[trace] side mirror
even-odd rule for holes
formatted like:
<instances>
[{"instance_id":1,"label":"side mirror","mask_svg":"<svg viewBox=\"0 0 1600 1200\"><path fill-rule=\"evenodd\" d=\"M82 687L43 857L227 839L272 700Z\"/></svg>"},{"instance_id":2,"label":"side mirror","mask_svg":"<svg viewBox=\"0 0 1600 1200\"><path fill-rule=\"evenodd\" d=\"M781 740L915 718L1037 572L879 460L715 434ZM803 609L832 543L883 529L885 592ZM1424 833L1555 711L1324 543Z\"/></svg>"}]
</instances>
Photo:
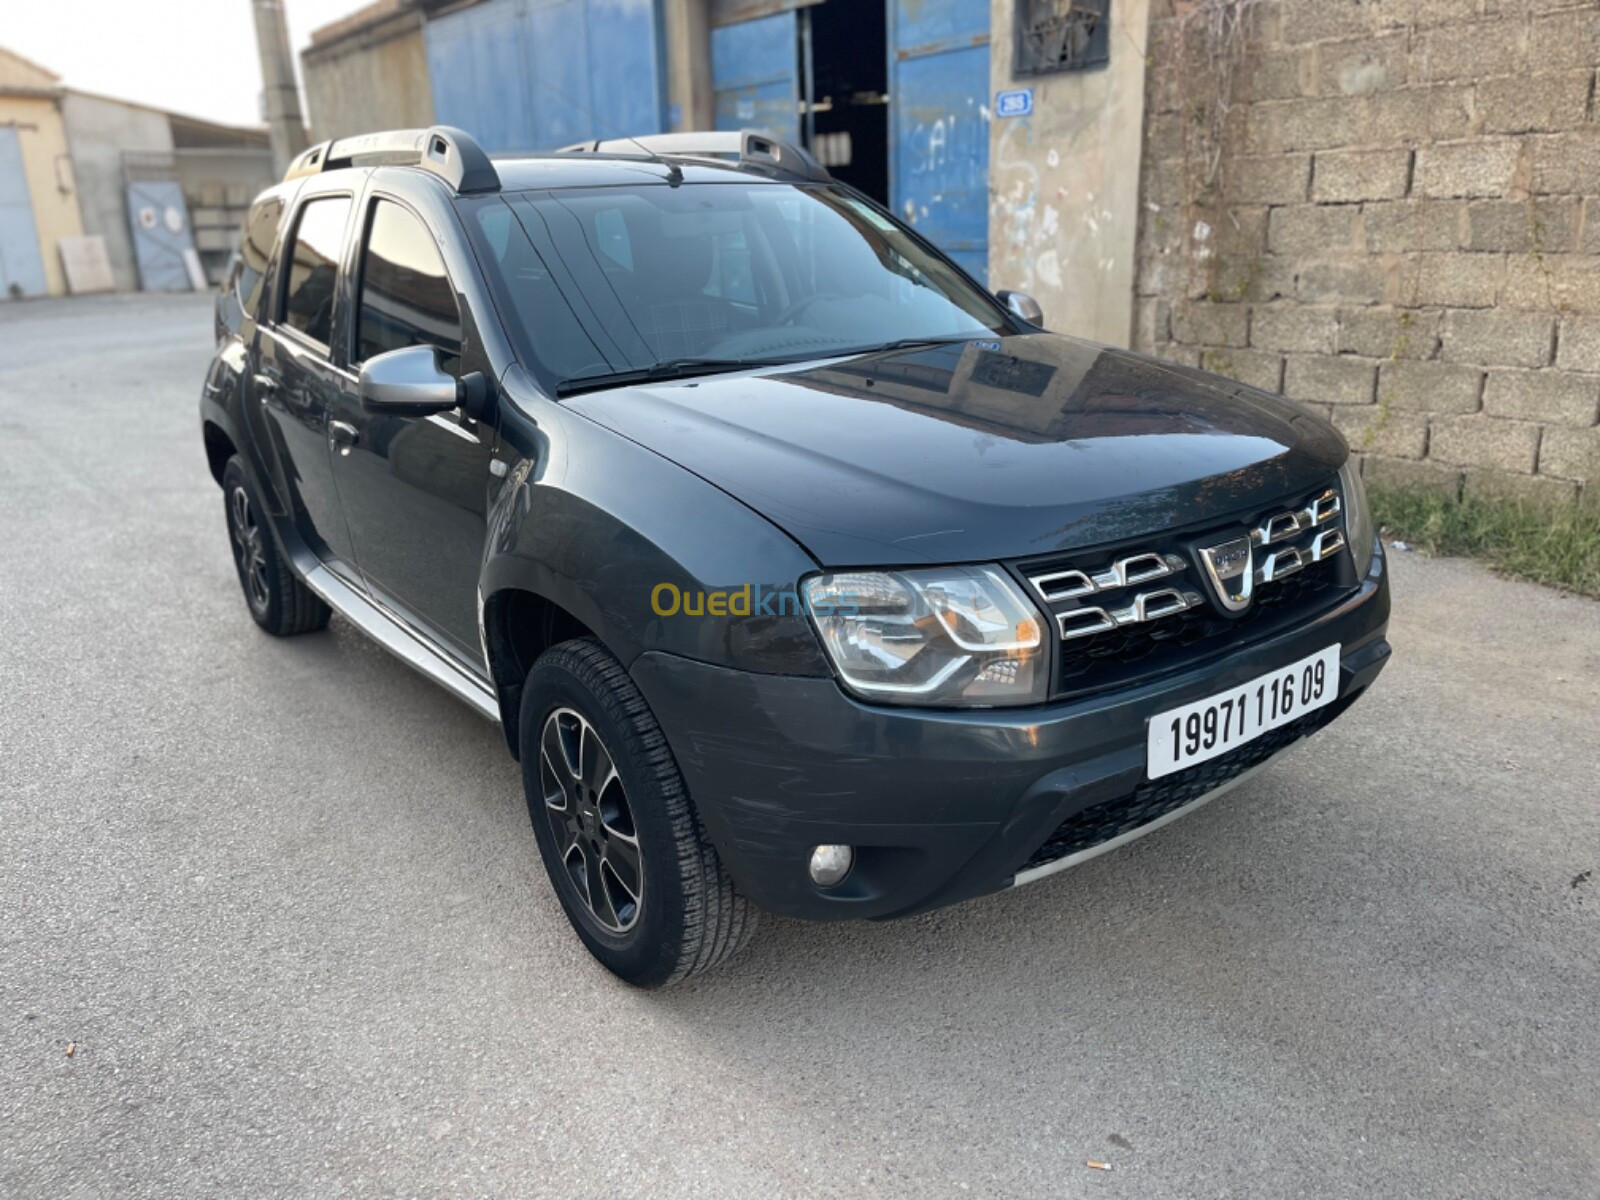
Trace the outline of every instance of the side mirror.
<instances>
[{"instance_id":1,"label":"side mirror","mask_svg":"<svg viewBox=\"0 0 1600 1200\"><path fill-rule=\"evenodd\" d=\"M367 360L360 369L359 391L362 407L370 413L403 416L424 416L453 409L464 401L464 384L439 367L437 348L425 345L416 345L382 353Z\"/></svg>"},{"instance_id":2,"label":"side mirror","mask_svg":"<svg viewBox=\"0 0 1600 1200\"><path fill-rule=\"evenodd\" d=\"M997 298L1011 314L1030 324L1042 326L1044 315L1038 302L1030 295L1021 291L1003 290L995 294Z\"/></svg>"}]
</instances>

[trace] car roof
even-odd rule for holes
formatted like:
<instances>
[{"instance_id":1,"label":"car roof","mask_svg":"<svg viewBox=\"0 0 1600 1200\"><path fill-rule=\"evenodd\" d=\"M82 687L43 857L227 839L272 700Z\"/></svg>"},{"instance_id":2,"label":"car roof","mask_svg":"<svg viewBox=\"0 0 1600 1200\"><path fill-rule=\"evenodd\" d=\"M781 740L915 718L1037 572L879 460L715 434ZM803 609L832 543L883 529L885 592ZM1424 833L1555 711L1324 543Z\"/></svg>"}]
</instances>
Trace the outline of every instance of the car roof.
<instances>
[{"instance_id":1,"label":"car roof","mask_svg":"<svg viewBox=\"0 0 1600 1200\"><path fill-rule=\"evenodd\" d=\"M787 177L775 177L760 169L743 167L739 163L675 158L668 161L635 155L565 154L561 155L493 157L493 161L500 178L502 191L639 184L668 184L677 174L684 183L793 183L798 181Z\"/></svg>"},{"instance_id":2,"label":"car roof","mask_svg":"<svg viewBox=\"0 0 1600 1200\"><path fill-rule=\"evenodd\" d=\"M400 173L426 174L443 182L458 196L545 188L727 182L737 179L755 182L832 182L832 177L808 152L765 133L750 130L656 134L577 143L554 153L488 155L468 133L446 126L423 129L389 130L323 142L304 150L289 164L283 182L316 176L391 168Z\"/></svg>"},{"instance_id":3,"label":"car roof","mask_svg":"<svg viewBox=\"0 0 1600 1200\"><path fill-rule=\"evenodd\" d=\"M496 157L493 164L500 177L499 189L458 195L456 199L467 200L532 191L631 186L664 186L684 184L713 184L794 185L806 181L771 176L758 170L742 169L737 163L693 163L682 160L652 161L641 157L553 156ZM439 186L440 182L434 172L412 165L383 164L340 168L326 172L320 177L329 181L375 173L394 186L399 180L416 181L423 186ZM299 181L275 185L257 196L258 201L276 193L291 197Z\"/></svg>"}]
</instances>

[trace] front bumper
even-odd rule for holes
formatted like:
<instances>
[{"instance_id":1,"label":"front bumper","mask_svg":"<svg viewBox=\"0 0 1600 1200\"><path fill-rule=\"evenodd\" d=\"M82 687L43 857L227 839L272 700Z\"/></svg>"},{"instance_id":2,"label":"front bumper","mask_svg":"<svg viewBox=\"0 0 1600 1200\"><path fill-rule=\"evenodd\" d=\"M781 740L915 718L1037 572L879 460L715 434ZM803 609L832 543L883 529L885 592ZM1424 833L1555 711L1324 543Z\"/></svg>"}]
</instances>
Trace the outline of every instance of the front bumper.
<instances>
[{"instance_id":1,"label":"front bumper","mask_svg":"<svg viewBox=\"0 0 1600 1200\"><path fill-rule=\"evenodd\" d=\"M867 706L845 695L833 680L745 673L651 651L637 658L631 671L661 724L708 832L739 888L758 905L785 915L814 920L900 917L984 894L1047 872L1029 864L1046 842L1079 825L1107 831L1103 846L1123 841L1180 812L1215 788L1195 789L1207 765L1196 768L1187 794L1151 789L1144 778L1148 716L1232 687L1338 641L1342 647L1339 699L1325 712L1330 720L1373 682L1388 659L1389 584L1381 551L1361 588L1303 625L1187 671L1125 690L1030 709L939 711ZM856 865L840 886L824 890L811 883L805 866L813 846L835 842L856 846ZM1125 812L1129 802L1148 820L1131 831L1100 819L1106 812ZM1275 753L1297 738L1290 736L1265 748ZM1080 848L1063 857L1075 862L1091 855ZM1238 777L1215 771L1219 788Z\"/></svg>"}]
</instances>

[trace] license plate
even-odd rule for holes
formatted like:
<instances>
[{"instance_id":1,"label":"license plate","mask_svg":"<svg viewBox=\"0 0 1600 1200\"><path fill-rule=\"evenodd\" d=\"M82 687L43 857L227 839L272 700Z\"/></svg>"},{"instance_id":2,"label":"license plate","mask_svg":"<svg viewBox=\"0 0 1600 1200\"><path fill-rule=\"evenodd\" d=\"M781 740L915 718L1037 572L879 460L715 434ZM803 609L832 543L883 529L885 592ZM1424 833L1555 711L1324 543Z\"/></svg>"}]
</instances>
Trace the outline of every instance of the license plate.
<instances>
[{"instance_id":1,"label":"license plate","mask_svg":"<svg viewBox=\"0 0 1600 1200\"><path fill-rule=\"evenodd\" d=\"M1223 692L1156 715L1149 721L1147 751L1148 777L1153 780L1221 755L1332 702L1338 693L1341 646L1335 644L1315 654Z\"/></svg>"}]
</instances>

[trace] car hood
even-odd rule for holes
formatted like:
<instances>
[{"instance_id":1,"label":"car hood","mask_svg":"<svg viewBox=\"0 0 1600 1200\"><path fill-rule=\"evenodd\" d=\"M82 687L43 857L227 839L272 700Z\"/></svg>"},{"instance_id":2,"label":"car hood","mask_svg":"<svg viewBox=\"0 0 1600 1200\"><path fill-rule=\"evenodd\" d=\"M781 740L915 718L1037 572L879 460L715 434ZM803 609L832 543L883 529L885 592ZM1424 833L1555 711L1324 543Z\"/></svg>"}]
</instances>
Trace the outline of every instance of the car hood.
<instances>
[{"instance_id":1,"label":"car hood","mask_svg":"<svg viewBox=\"0 0 1600 1200\"><path fill-rule=\"evenodd\" d=\"M1324 484L1348 455L1343 438L1323 418L1287 400L1202 372L1055 334L1032 334L854 356L822 363L607 390L573 397L567 406L714 483L783 528L825 566L969 562L1046 554L1234 516Z\"/></svg>"}]
</instances>

